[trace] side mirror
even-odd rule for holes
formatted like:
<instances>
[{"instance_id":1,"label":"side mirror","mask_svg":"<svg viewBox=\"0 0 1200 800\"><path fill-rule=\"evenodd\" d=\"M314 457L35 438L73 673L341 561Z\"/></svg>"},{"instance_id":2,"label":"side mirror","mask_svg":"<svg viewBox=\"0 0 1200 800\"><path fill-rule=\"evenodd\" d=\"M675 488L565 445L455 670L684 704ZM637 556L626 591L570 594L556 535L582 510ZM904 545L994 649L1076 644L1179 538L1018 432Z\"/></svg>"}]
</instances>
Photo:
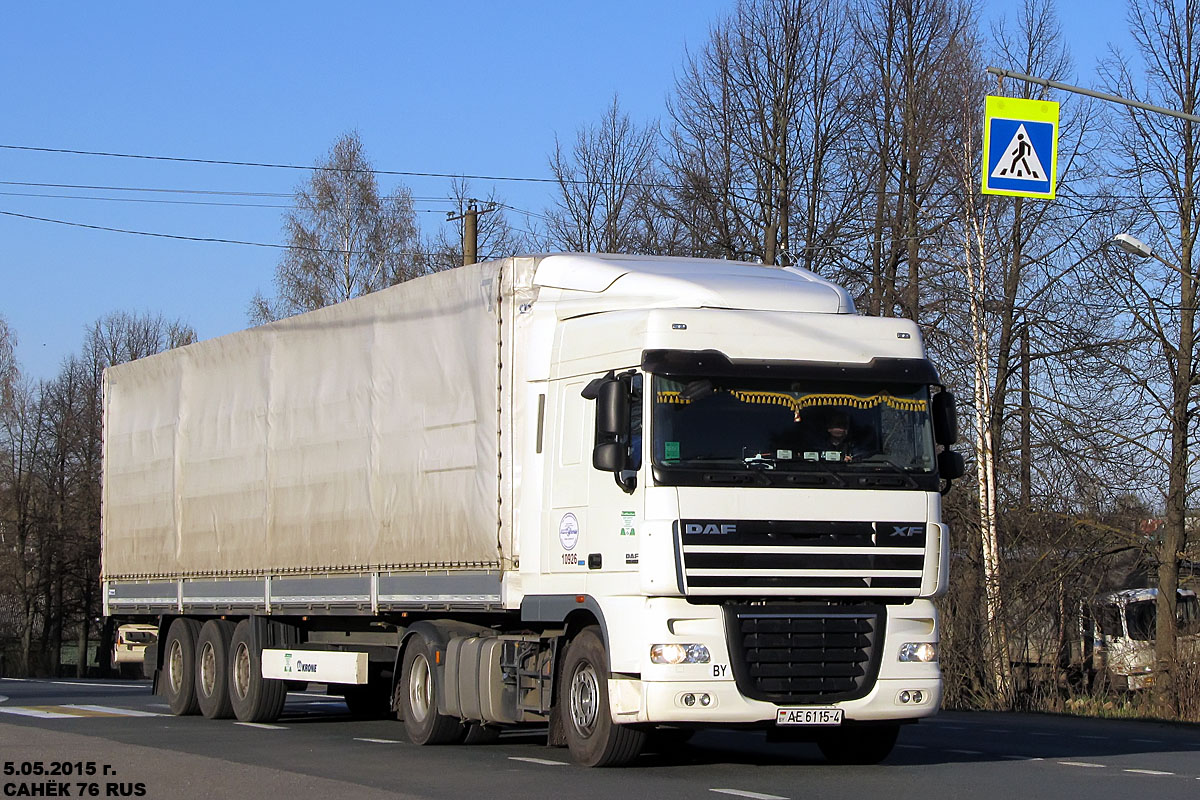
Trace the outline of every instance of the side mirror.
<instances>
[{"instance_id":1,"label":"side mirror","mask_svg":"<svg viewBox=\"0 0 1200 800\"><path fill-rule=\"evenodd\" d=\"M640 446L640 440L634 441L632 418L633 405L640 396L640 379L632 372L618 377L611 372L605 377L593 379L581 394L586 399L596 401L595 436L592 458L593 468L612 473L618 485L626 492L632 492L636 486L637 479L635 473L640 461L640 452L635 459L631 449Z\"/></svg>"},{"instance_id":2,"label":"side mirror","mask_svg":"<svg viewBox=\"0 0 1200 800\"><path fill-rule=\"evenodd\" d=\"M948 481L952 481L961 477L965 474L965 463L962 454L946 449L938 455L938 468L940 477Z\"/></svg>"},{"instance_id":3,"label":"side mirror","mask_svg":"<svg viewBox=\"0 0 1200 800\"><path fill-rule=\"evenodd\" d=\"M932 397L932 420L936 442L947 447L958 441L958 428L956 406L956 400L953 394L947 391L942 391Z\"/></svg>"},{"instance_id":4,"label":"side mirror","mask_svg":"<svg viewBox=\"0 0 1200 800\"><path fill-rule=\"evenodd\" d=\"M593 451L593 467L598 470L617 473L626 468L626 457L625 448L620 442L604 442L596 445Z\"/></svg>"},{"instance_id":5,"label":"side mirror","mask_svg":"<svg viewBox=\"0 0 1200 800\"><path fill-rule=\"evenodd\" d=\"M629 394L626 385L619 378L603 382L598 389L597 404L597 433L609 436L628 437L630 422Z\"/></svg>"}]
</instances>

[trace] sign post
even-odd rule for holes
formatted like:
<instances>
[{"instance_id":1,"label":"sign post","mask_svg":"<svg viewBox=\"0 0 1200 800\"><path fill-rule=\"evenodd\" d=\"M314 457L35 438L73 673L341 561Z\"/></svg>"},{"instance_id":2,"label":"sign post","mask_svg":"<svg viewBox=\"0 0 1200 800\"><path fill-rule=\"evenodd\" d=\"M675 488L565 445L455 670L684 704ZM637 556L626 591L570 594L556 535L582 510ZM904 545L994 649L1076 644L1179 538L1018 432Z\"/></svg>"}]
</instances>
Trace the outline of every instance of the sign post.
<instances>
[{"instance_id":1,"label":"sign post","mask_svg":"<svg viewBox=\"0 0 1200 800\"><path fill-rule=\"evenodd\" d=\"M1046 199L1055 198L1059 103L988 95L986 99L982 167L982 193L989 194Z\"/></svg>"}]
</instances>

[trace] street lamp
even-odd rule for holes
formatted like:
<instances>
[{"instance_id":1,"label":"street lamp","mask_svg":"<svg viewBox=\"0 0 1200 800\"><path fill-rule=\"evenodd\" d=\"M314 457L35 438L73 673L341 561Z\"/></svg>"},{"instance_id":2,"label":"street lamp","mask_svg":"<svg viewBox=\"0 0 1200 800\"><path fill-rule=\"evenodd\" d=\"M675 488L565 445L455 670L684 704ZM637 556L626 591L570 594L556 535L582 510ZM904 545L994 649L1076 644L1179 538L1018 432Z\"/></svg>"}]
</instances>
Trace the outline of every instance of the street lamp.
<instances>
[{"instance_id":1,"label":"street lamp","mask_svg":"<svg viewBox=\"0 0 1200 800\"><path fill-rule=\"evenodd\" d=\"M1121 233L1114 236L1111 243L1127 253L1143 258L1148 258L1154 256L1152 247L1128 233Z\"/></svg>"}]
</instances>

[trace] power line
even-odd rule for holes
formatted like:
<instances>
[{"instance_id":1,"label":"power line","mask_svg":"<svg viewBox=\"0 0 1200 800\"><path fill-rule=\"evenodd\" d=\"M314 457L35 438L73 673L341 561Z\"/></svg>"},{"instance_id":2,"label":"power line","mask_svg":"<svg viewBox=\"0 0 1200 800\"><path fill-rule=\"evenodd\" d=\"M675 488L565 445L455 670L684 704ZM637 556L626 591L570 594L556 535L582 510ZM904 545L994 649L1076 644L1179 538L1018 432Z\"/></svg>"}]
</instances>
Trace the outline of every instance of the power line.
<instances>
[{"instance_id":1,"label":"power line","mask_svg":"<svg viewBox=\"0 0 1200 800\"><path fill-rule=\"evenodd\" d=\"M234 202L187 200L173 200L153 198L139 198L41 193L0 191L0 196L27 197L50 199L65 199L154 204L183 205L248 208L287 209L297 209L295 204L240 203ZM435 209L413 209L418 213L433 213L444 214L445 210ZM439 198L412 198L424 202L452 202Z\"/></svg>"},{"instance_id":2,"label":"power line","mask_svg":"<svg viewBox=\"0 0 1200 800\"><path fill-rule=\"evenodd\" d=\"M462 179L543 183L557 183L558 179L515 176L496 176L449 173L371 169L358 168L349 170L325 166L283 164L279 163L242 161L110 152L0 144L0 149L119 158L229 166L238 166L311 171L315 170L366 173L381 175Z\"/></svg>"},{"instance_id":3,"label":"power line","mask_svg":"<svg viewBox=\"0 0 1200 800\"><path fill-rule=\"evenodd\" d=\"M291 170L347 172L394 176L551 184L566 184L579 186L610 185L612 181L503 175L491 175L422 171L356 168L348 170L329 166L288 164L271 162L243 161L100 151L5 144L0 144L0 149L20 151L93 156L115 158L227 166L240 166ZM682 190L712 194L722 192L754 192L754 186L731 186L715 189L699 186L658 182L629 182L624 184L636 188ZM826 194L840 193L870 195L878 192L866 190L824 188L820 191ZM1127 195L1105 193L1081 194L1075 196L1096 199L1126 199ZM898 194L900 190L887 189L884 194ZM1150 199L1170 199L1169 195Z\"/></svg>"},{"instance_id":4,"label":"power line","mask_svg":"<svg viewBox=\"0 0 1200 800\"><path fill-rule=\"evenodd\" d=\"M232 244L277 249L300 250L312 252L344 254L348 251L337 249L305 247L301 246L259 242L212 237L201 237L109 227L51 218L35 216L0 210L0 215L73 227L151 237L198 242ZM437 254L420 251L403 251L400 255L437 257ZM349 251L353 255L366 255L366 253L359 251Z\"/></svg>"}]
</instances>

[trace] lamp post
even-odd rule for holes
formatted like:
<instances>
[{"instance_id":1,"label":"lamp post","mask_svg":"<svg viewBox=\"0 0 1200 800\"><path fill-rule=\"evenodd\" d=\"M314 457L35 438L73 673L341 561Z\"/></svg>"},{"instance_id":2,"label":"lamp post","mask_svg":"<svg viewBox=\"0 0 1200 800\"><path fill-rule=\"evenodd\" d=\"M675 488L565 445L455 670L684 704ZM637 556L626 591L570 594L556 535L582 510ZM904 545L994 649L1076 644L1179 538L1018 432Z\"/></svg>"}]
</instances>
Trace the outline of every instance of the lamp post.
<instances>
[{"instance_id":1,"label":"lamp post","mask_svg":"<svg viewBox=\"0 0 1200 800\"><path fill-rule=\"evenodd\" d=\"M1113 237L1110 243L1129 254L1142 259L1152 258L1181 277L1180 325L1177 347L1167 349L1166 355L1170 362L1172 390L1168 419L1170 433L1165 525L1159 546L1158 585L1155 652L1161 702L1171 711L1177 711L1176 641L1177 637L1176 612L1180 562L1184 546L1190 442L1188 442L1195 342L1196 284L1190 272L1168 261L1154 252L1152 247L1127 232Z\"/></svg>"}]
</instances>

